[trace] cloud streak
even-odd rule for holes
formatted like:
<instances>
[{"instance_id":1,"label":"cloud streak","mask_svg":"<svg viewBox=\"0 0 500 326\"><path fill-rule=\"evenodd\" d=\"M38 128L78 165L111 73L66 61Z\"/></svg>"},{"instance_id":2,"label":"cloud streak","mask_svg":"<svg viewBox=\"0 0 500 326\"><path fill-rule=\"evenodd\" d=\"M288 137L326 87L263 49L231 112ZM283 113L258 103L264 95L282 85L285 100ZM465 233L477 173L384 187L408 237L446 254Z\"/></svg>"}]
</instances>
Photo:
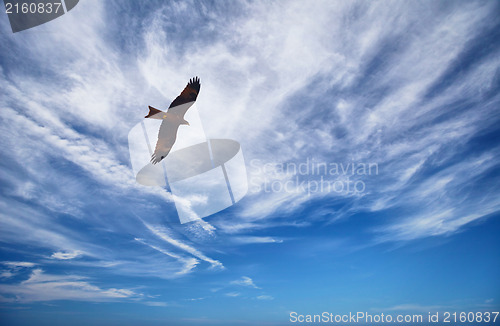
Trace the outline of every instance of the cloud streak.
<instances>
[{"instance_id":1,"label":"cloud streak","mask_svg":"<svg viewBox=\"0 0 500 326\"><path fill-rule=\"evenodd\" d=\"M254 288L256 289L260 289L260 287L256 286L252 279L250 277L244 276L241 279L232 281L231 280L230 284Z\"/></svg>"},{"instance_id":2,"label":"cloud streak","mask_svg":"<svg viewBox=\"0 0 500 326\"><path fill-rule=\"evenodd\" d=\"M127 289L119 289L113 288L103 289L90 283L83 277L76 275L57 275L44 273L42 269L34 269L28 279L18 284L0 284L0 293L5 295L4 300L8 302L18 302L23 303L47 301L61 300L84 301L113 301L134 298L139 298L143 295Z\"/></svg>"},{"instance_id":3,"label":"cloud streak","mask_svg":"<svg viewBox=\"0 0 500 326\"><path fill-rule=\"evenodd\" d=\"M223 264L219 261L211 258L207 256L197 249L177 239L172 238L168 233L167 229L162 226L156 226L144 223L147 228L156 236L167 243L192 255L198 258L203 261L208 262L211 266L211 268L220 269L224 269Z\"/></svg>"}]
</instances>

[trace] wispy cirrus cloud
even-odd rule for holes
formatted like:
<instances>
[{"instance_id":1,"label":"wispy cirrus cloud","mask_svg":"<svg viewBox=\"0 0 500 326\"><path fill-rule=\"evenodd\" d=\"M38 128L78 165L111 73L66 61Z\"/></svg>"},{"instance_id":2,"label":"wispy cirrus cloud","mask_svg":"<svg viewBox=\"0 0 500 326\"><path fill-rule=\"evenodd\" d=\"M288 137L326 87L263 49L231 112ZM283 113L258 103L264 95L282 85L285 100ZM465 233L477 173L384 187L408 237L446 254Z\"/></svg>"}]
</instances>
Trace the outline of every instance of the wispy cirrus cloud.
<instances>
[{"instance_id":1,"label":"wispy cirrus cloud","mask_svg":"<svg viewBox=\"0 0 500 326\"><path fill-rule=\"evenodd\" d=\"M5 261L0 263L6 267L0 269L0 278L7 279L17 275L22 271L26 269L31 268L36 266L36 264L31 262L13 261Z\"/></svg>"},{"instance_id":2,"label":"wispy cirrus cloud","mask_svg":"<svg viewBox=\"0 0 500 326\"><path fill-rule=\"evenodd\" d=\"M4 261L6 262L2 262L2 264L7 266L11 268L30 268L36 266L36 264L31 262L24 262L8 261Z\"/></svg>"},{"instance_id":3,"label":"wispy cirrus cloud","mask_svg":"<svg viewBox=\"0 0 500 326\"><path fill-rule=\"evenodd\" d=\"M193 257L185 257L168 251L153 245L146 243L144 240L136 238L135 240L146 245L159 252L160 252L165 255L173 258L176 259L182 263L183 263L184 267L178 271L175 275L180 275L178 276L184 275L193 271L194 268L199 264L199 260Z\"/></svg>"},{"instance_id":4,"label":"wispy cirrus cloud","mask_svg":"<svg viewBox=\"0 0 500 326\"><path fill-rule=\"evenodd\" d=\"M281 77L273 80L274 91L266 95L280 96L281 102L270 105L265 94L259 95L255 101L278 108L251 126L252 141L246 144L254 157L265 157L264 162L299 161L306 156L329 162L361 161L379 163L380 175L363 178L368 190L362 198L340 198L335 194L278 191L250 193L238 215L226 219L222 217L214 222L220 229L232 232L249 232L277 224L271 221L321 199L343 200L348 209L344 210L343 219L359 211L374 212L400 206L421 207L406 226L426 224L427 228L415 228L414 237L401 236L398 226L384 228L384 240L391 241L453 233L471 222L499 210L491 191L481 192L483 205L474 208L462 202L450 189L473 182L495 165L494 161L476 160L482 166L481 173L472 175L452 166L457 157L464 154L461 149L477 136L494 127L491 121L498 121L492 110L499 97L483 101L494 88L499 64L497 46L476 60L467 57L471 44L476 44L496 27L497 20L489 20L491 8L473 3L468 4L468 10L454 10L452 6L431 11L420 6L395 5L404 19L396 18L387 4L372 3L323 8L315 17L327 20L337 14L351 13L355 18L332 25L331 37L314 32L315 22L304 20L297 43L303 35L308 35L300 61L317 60L321 65L310 64L307 73L289 79L294 83L280 83L300 70L301 64L283 54L286 36L276 38L274 46L267 44L266 39L250 38L268 27L258 27L250 23L241 25L240 33L253 41L244 45L244 55L251 52L252 46L257 46L275 60L296 68L292 71L278 64L269 69ZM432 205L418 203L432 187L424 186L435 182L433 175L441 169L453 176L454 182L448 187L434 190L449 199ZM260 21L285 21L294 15L277 6L266 11ZM265 175L262 168L256 175L250 175L251 181L257 184L291 176ZM450 209L454 212L444 220L445 225L439 232L440 214ZM266 60L254 74L268 76L266 69L270 61ZM467 68L460 71L460 78L454 78L452 72L462 61ZM263 84L256 83L251 88L254 95ZM273 131L277 141L269 139L268 129ZM253 117L260 115L258 109L250 111ZM280 20L271 19L280 10ZM446 88L438 86L447 77ZM252 56L258 67L260 56ZM266 134L260 137L259 130L266 130ZM315 55L308 55L309 48L314 50ZM332 221L338 220L339 214L334 214ZM425 223L426 217L436 223ZM242 119L249 114L242 110ZM436 13L443 19L434 20ZM415 24L423 27L415 29Z\"/></svg>"},{"instance_id":5,"label":"wispy cirrus cloud","mask_svg":"<svg viewBox=\"0 0 500 326\"><path fill-rule=\"evenodd\" d=\"M18 302L22 303L61 300L90 301L113 301L132 298L139 298L143 295L128 289L121 289L111 288L103 289L88 282L85 277L74 275L61 275L47 274L41 269L34 269L28 279L18 284L0 284L0 291L4 296L4 300L8 302Z\"/></svg>"},{"instance_id":6,"label":"wispy cirrus cloud","mask_svg":"<svg viewBox=\"0 0 500 326\"><path fill-rule=\"evenodd\" d=\"M252 236L239 236L231 238L233 241L238 244L256 244L275 243L283 243L284 240L282 239L272 237Z\"/></svg>"},{"instance_id":7,"label":"wispy cirrus cloud","mask_svg":"<svg viewBox=\"0 0 500 326\"><path fill-rule=\"evenodd\" d=\"M224 269L224 265L219 261L211 258L202 253L201 251L192 246L172 237L168 234L168 230L163 226L151 225L147 223L144 223L147 228L156 236L160 239L171 245L188 253L210 264L212 268Z\"/></svg>"},{"instance_id":8,"label":"wispy cirrus cloud","mask_svg":"<svg viewBox=\"0 0 500 326\"><path fill-rule=\"evenodd\" d=\"M235 285L244 286L253 288L258 289L260 289L260 287L256 286L252 279L250 277L244 276L240 279L236 280L230 282L230 284Z\"/></svg>"},{"instance_id":9,"label":"wispy cirrus cloud","mask_svg":"<svg viewBox=\"0 0 500 326\"><path fill-rule=\"evenodd\" d=\"M83 253L83 252L76 250L77 251L65 252L56 252L51 255L51 258L63 260L67 260L77 258L77 257L82 255Z\"/></svg>"}]
</instances>

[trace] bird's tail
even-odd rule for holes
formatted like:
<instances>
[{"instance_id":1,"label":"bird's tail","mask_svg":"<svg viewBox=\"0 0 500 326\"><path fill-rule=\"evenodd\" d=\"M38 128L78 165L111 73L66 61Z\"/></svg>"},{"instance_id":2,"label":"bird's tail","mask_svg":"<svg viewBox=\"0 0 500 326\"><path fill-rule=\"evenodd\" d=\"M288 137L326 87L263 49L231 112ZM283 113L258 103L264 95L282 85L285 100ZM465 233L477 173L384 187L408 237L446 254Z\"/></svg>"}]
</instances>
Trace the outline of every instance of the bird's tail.
<instances>
[{"instance_id":1,"label":"bird's tail","mask_svg":"<svg viewBox=\"0 0 500 326\"><path fill-rule=\"evenodd\" d=\"M145 116L145 118L149 118L153 116L158 113L162 112L162 111L157 109L150 106L147 107L149 107L149 111L148 115Z\"/></svg>"}]
</instances>

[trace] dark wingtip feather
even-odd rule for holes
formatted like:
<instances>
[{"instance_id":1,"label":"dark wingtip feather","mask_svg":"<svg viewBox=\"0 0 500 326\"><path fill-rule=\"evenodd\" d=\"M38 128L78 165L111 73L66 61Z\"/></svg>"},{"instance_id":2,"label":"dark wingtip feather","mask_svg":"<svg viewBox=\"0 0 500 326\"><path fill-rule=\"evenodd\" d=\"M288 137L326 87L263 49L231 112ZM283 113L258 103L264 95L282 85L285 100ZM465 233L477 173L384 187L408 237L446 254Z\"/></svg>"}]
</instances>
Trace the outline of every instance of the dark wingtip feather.
<instances>
[{"instance_id":1,"label":"dark wingtip feather","mask_svg":"<svg viewBox=\"0 0 500 326\"><path fill-rule=\"evenodd\" d=\"M153 153L151 159L151 163L154 165L160 162L164 157L158 158L156 155L156 153Z\"/></svg>"},{"instance_id":2,"label":"dark wingtip feather","mask_svg":"<svg viewBox=\"0 0 500 326\"><path fill-rule=\"evenodd\" d=\"M190 79L188 85L186 86L189 86L196 90L198 93L199 91L201 86L199 77L197 76Z\"/></svg>"},{"instance_id":3,"label":"dark wingtip feather","mask_svg":"<svg viewBox=\"0 0 500 326\"><path fill-rule=\"evenodd\" d=\"M191 78L188 84L188 85L199 86L200 84L200 80L198 76Z\"/></svg>"}]
</instances>

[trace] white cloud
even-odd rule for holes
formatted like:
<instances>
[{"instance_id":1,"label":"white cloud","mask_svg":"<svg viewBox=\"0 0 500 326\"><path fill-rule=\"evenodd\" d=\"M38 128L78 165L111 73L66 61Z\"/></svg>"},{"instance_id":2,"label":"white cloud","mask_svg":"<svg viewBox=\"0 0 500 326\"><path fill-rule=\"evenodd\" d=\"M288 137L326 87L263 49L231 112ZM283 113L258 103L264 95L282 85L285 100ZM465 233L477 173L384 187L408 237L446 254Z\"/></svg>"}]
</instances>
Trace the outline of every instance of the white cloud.
<instances>
[{"instance_id":1,"label":"white cloud","mask_svg":"<svg viewBox=\"0 0 500 326\"><path fill-rule=\"evenodd\" d=\"M31 262L13 261L5 261L0 263L5 266L7 267L3 270L0 270L0 278L2 278L7 279L17 275L25 269L35 267L37 264Z\"/></svg>"},{"instance_id":2,"label":"white cloud","mask_svg":"<svg viewBox=\"0 0 500 326\"><path fill-rule=\"evenodd\" d=\"M15 274L10 271L0 271L1 272L0 274L0 278L9 278L15 275Z\"/></svg>"},{"instance_id":3,"label":"white cloud","mask_svg":"<svg viewBox=\"0 0 500 326\"><path fill-rule=\"evenodd\" d=\"M143 302L143 304L154 307L165 307L169 306L169 304L165 302L159 302L149 301L145 301L147 302Z\"/></svg>"},{"instance_id":4,"label":"white cloud","mask_svg":"<svg viewBox=\"0 0 500 326\"><path fill-rule=\"evenodd\" d=\"M450 174L439 183L431 176L418 175L431 163L446 170L446 163L469 139L489 126L494 119L489 107L475 107L454 115L450 109L458 99L468 100L485 91L480 88L492 84L499 62L498 57L491 56L476 64L443 92L430 99L423 97L460 57L470 41L488 24L484 18L491 14L488 8L471 3L466 10L429 11L419 5L375 3L359 5L359 18L350 20L347 25L332 25L328 30L330 37L315 29L319 22L350 13L355 4L338 6L318 5L317 22L305 21L294 41L305 46L298 51L286 51L290 28L284 28L275 33L267 32L273 24L284 24L294 17L293 4L287 8L258 6L254 10L262 15L257 17L249 13L247 22L239 25L239 34L230 36L236 40L243 35L250 41L242 45L244 54L255 53L255 62L245 61L255 76L263 76L265 82L259 83L252 79L244 85L232 85L251 95L245 104L241 95L231 107L235 112L232 123L259 122L224 130L236 136L251 134L252 138L241 141L244 151L267 162L283 162L314 153L329 160L346 159L365 160L378 163L384 173L366 180L369 191L365 199L345 198L345 203L354 205L343 217L348 217L352 212L381 210L400 205L418 206L419 213L407 218L409 223L426 224L427 217L439 225L439 216L450 208L454 210L440 232L431 226L414 233L416 237L454 233L470 222L498 210L493 197L485 193L482 201L489 204L473 208L468 204L458 207L445 182L455 180L449 185L466 184L478 177L460 173L459 169L449 170ZM270 219L288 215L305 204L322 198L324 194L309 194L300 192L249 193L237 216L213 221L223 232L232 233L271 227ZM341 96L332 100L331 107L314 104L314 96L309 97L313 104L299 109L286 101L318 76L327 76L310 91L318 93L316 98L328 98L327 87ZM401 240L410 238L400 234L399 218L394 228L385 228L384 240ZM438 205L422 205L417 199L430 198L439 194L449 199ZM258 174L251 175L252 181L263 182L286 176ZM303 120L315 120L320 114L328 117L312 127L304 125ZM228 106L216 103L204 107L215 113ZM364 79L369 80L363 88L341 94ZM301 74L302 63L295 62L299 57L311 70ZM273 84L273 92L260 92L266 83ZM436 122L443 114L446 110L454 117ZM374 63L373 76L366 75L366 67ZM340 138L331 133L337 128L343 130L344 136ZM414 184L415 177L434 186ZM338 114L341 123L331 121L333 113ZM258 111L260 107L273 108L272 112ZM320 60L327 51L332 55L326 60ZM289 53L303 53L295 58L288 57ZM279 145L274 142L270 134L279 139ZM431 162L441 155L442 162ZM484 172L491 165L484 161ZM332 221L338 219L339 214L332 214ZM387 49L392 44L400 44L394 49ZM272 103L271 96L281 99ZM272 19L279 11L280 19ZM239 69L231 72L239 77ZM228 126L227 121L221 121L221 125ZM216 120L212 128L219 128ZM309 37L302 40L303 32ZM443 18L436 21L436 14ZM262 50L252 52L254 47ZM394 11L401 13L396 18ZM205 60L196 55L196 60ZM265 61L259 54L265 54Z\"/></svg>"},{"instance_id":5,"label":"white cloud","mask_svg":"<svg viewBox=\"0 0 500 326\"><path fill-rule=\"evenodd\" d=\"M68 248L70 252L77 251L86 253L90 256L99 256L98 252L102 250L99 245L87 243L80 241L81 237L79 236L77 231L69 229L53 221L52 217L46 215L21 203L9 204L0 200L0 206L3 210L0 214L0 233L3 240L15 244L22 243L55 250L62 248ZM24 236L27 234L31 235L28 237Z\"/></svg>"},{"instance_id":6,"label":"white cloud","mask_svg":"<svg viewBox=\"0 0 500 326\"><path fill-rule=\"evenodd\" d=\"M269 295L260 295L256 297L259 300L272 300L275 298Z\"/></svg>"},{"instance_id":7,"label":"white cloud","mask_svg":"<svg viewBox=\"0 0 500 326\"><path fill-rule=\"evenodd\" d=\"M135 240L156 250L167 256L174 258L181 262L183 266L182 267L179 271L174 274L180 276L192 272L195 267L199 264L199 260L195 258L191 257L185 257L165 250L156 246L148 244L144 240L136 238Z\"/></svg>"},{"instance_id":8,"label":"white cloud","mask_svg":"<svg viewBox=\"0 0 500 326\"><path fill-rule=\"evenodd\" d=\"M86 281L84 277L76 275L62 275L46 274L40 269L35 269L28 279L18 284L0 284L0 291L8 301L26 303L32 302L62 300L89 301L114 301L132 298L139 298L143 295L127 289L119 289L113 288L103 289Z\"/></svg>"},{"instance_id":9,"label":"white cloud","mask_svg":"<svg viewBox=\"0 0 500 326\"><path fill-rule=\"evenodd\" d=\"M499 210L500 202L492 192L481 194L482 200L478 201L468 192L464 190L461 196L462 205L452 205L456 200L453 195L452 189L465 188L470 181L475 179L497 164L493 158L495 153L488 153L473 159L465 160L442 170L409 189L402 188L406 191L393 199L391 205L413 204L424 206L412 214L399 218L390 224L376 229L379 241L402 240L411 240L427 236L448 235L458 231L459 229L473 221L480 219Z\"/></svg>"},{"instance_id":10,"label":"white cloud","mask_svg":"<svg viewBox=\"0 0 500 326\"><path fill-rule=\"evenodd\" d=\"M374 309L372 310L383 311L381 310L388 311L399 311L420 312L433 312L451 308L450 306L432 305L409 304L401 304L399 305L398 305L382 309Z\"/></svg>"},{"instance_id":11,"label":"white cloud","mask_svg":"<svg viewBox=\"0 0 500 326\"><path fill-rule=\"evenodd\" d=\"M63 260L68 260L73 259L82 255L84 253L78 250L74 250L76 251L64 252L56 252L51 255L51 258Z\"/></svg>"},{"instance_id":12,"label":"white cloud","mask_svg":"<svg viewBox=\"0 0 500 326\"><path fill-rule=\"evenodd\" d=\"M8 266L14 268L19 267L30 268L36 266L36 264L31 262L9 261L5 261L1 263Z\"/></svg>"},{"instance_id":13,"label":"white cloud","mask_svg":"<svg viewBox=\"0 0 500 326\"><path fill-rule=\"evenodd\" d=\"M232 240L237 243L240 244L255 244L274 243L283 243L283 241L284 240L271 237L251 236L240 236L236 237L233 237Z\"/></svg>"},{"instance_id":14,"label":"white cloud","mask_svg":"<svg viewBox=\"0 0 500 326\"><path fill-rule=\"evenodd\" d=\"M195 298L185 299L188 301L199 301L204 300L207 298L205 297L198 297L200 298Z\"/></svg>"},{"instance_id":15,"label":"white cloud","mask_svg":"<svg viewBox=\"0 0 500 326\"><path fill-rule=\"evenodd\" d=\"M260 287L256 286L252 279L250 277L244 276L241 279L232 281L231 280L230 284L235 285L250 287L257 289L260 289Z\"/></svg>"},{"instance_id":16,"label":"white cloud","mask_svg":"<svg viewBox=\"0 0 500 326\"><path fill-rule=\"evenodd\" d=\"M165 227L161 226L154 226L144 222L144 225L155 235L159 238L163 240L167 243L184 251L206 262L210 263L211 267L219 269L225 269L222 263L207 256L197 249L179 240L175 239L168 235L168 231Z\"/></svg>"}]
</instances>

